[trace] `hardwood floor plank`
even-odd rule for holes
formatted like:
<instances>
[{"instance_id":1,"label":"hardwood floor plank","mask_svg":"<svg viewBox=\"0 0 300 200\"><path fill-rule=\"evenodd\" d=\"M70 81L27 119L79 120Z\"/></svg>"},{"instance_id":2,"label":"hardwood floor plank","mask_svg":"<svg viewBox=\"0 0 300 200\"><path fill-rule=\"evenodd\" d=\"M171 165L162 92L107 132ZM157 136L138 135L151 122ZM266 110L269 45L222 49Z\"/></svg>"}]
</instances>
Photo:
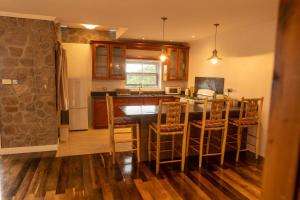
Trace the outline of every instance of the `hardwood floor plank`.
<instances>
[{"instance_id":1,"label":"hardwood floor plank","mask_svg":"<svg viewBox=\"0 0 300 200\"><path fill-rule=\"evenodd\" d=\"M17 199L23 199L25 196L28 190L31 183L33 177L40 161L40 159L39 159L33 158L35 159L32 159L29 166L26 171L21 183L15 195L12 195Z\"/></svg>"},{"instance_id":2,"label":"hardwood floor plank","mask_svg":"<svg viewBox=\"0 0 300 200\"><path fill-rule=\"evenodd\" d=\"M45 188L47 194L48 190L50 192L49 196L50 195L52 191L56 191L58 183L60 172L60 170L62 162L62 158L54 158L52 161L52 165L51 163L50 168L47 174L47 178Z\"/></svg>"},{"instance_id":3,"label":"hardwood floor plank","mask_svg":"<svg viewBox=\"0 0 300 200\"><path fill-rule=\"evenodd\" d=\"M66 192L67 184L68 186L69 172L69 157L63 157L61 162L60 169L59 173L58 180L56 188L56 192L57 194L61 194Z\"/></svg>"},{"instance_id":4,"label":"hardwood floor plank","mask_svg":"<svg viewBox=\"0 0 300 200\"><path fill-rule=\"evenodd\" d=\"M244 168L238 167L230 167L230 169L227 169L230 171L237 174L242 177L246 180L252 184L253 184L258 187L261 187L262 185L261 178L256 175L255 173L250 173L252 172Z\"/></svg>"},{"instance_id":5,"label":"hardwood floor plank","mask_svg":"<svg viewBox=\"0 0 300 200\"><path fill-rule=\"evenodd\" d=\"M112 192L109 184L103 184L102 187L103 196L104 200L112 200L114 199L113 194Z\"/></svg>"},{"instance_id":6,"label":"hardwood floor plank","mask_svg":"<svg viewBox=\"0 0 300 200\"><path fill-rule=\"evenodd\" d=\"M238 191L246 197L250 199L258 199L259 197L260 196L255 193L251 193L253 192L251 189L247 188L247 184L244 183L244 182L241 184L238 182L242 180L240 179L236 180L232 179L233 178L227 175L227 174L220 171L215 171L217 172L212 172L215 174L223 180L229 184Z\"/></svg>"},{"instance_id":7,"label":"hardwood floor plank","mask_svg":"<svg viewBox=\"0 0 300 200\"><path fill-rule=\"evenodd\" d=\"M20 183L21 179L20 175L22 175L21 171L25 165L26 166L29 167L29 165L26 165L26 162L28 158L20 160L13 157L9 158L9 156L2 156L3 160L3 162L1 162L1 178L3 183L4 181L5 185L1 184L2 197L10 196L11 192L15 194L15 192L12 192L14 187L17 188ZM12 186L12 187L7 187L7 185Z\"/></svg>"},{"instance_id":8,"label":"hardwood floor plank","mask_svg":"<svg viewBox=\"0 0 300 200\"><path fill-rule=\"evenodd\" d=\"M141 179L135 179L134 182L139 192L144 200L153 200L153 198L149 192L146 188Z\"/></svg>"},{"instance_id":9,"label":"hardwood floor plank","mask_svg":"<svg viewBox=\"0 0 300 200\"><path fill-rule=\"evenodd\" d=\"M103 165L100 154L83 155L54 158L53 153L41 153L18 155L0 156L0 170L2 194L2 199L17 199L40 200L44 199L49 200L65 200L70 199L75 200L79 199L87 200L106 199L110 200L117 199L131 200L152 199L166 200L173 199L180 200L185 199L189 200L208 199L239 199L243 200L250 199L258 199L261 192L261 168L256 169L255 162L251 161L249 165L246 159L238 163L228 162L221 168L218 160L210 159L205 160L203 168L198 171L198 159L189 159L185 173L180 172L180 164L177 163L161 165L161 169L159 175L155 176L155 163L137 163L130 153L120 154L117 159L117 163L113 166L110 154L103 154L105 162Z\"/></svg>"},{"instance_id":10,"label":"hardwood floor plank","mask_svg":"<svg viewBox=\"0 0 300 200\"><path fill-rule=\"evenodd\" d=\"M201 169L201 175L202 175L207 179L215 186L221 191L231 198L232 199L247 200L248 198L246 197L229 184L219 177L213 173L214 172L206 169Z\"/></svg>"},{"instance_id":11,"label":"hardwood floor plank","mask_svg":"<svg viewBox=\"0 0 300 200\"><path fill-rule=\"evenodd\" d=\"M68 168L68 172L69 176L67 188L74 188L77 190L82 190L83 188L83 159L82 161L83 156L73 156L68 158L69 162Z\"/></svg>"},{"instance_id":12,"label":"hardwood floor plank","mask_svg":"<svg viewBox=\"0 0 300 200\"><path fill-rule=\"evenodd\" d=\"M166 191L168 191L168 192L172 199L177 200L182 200L182 199L175 189L174 189L166 179L161 179L157 180L159 181Z\"/></svg>"},{"instance_id":13,"label":"hardwood floor plank","mask_svg":"<svg viewBox=\"0 0 300 200\"><path fill-rule=\"evenodd\" d=\"M138 190L137 189L135 184L133 180L131 179L128 179L124 180L124 186L123 188L130 194L129 198L130 196L130 199L138 200L142 200L142 198Z\"/></svg>"},{"instance_id":14,"label":"hardwood floor plank","mask_svg":"<svg viewBox=\"0 0 300 200\"><path fill-rule=\"evenodd\" d=\"M190 174L197 179L198 183L199 184L200 184L204 187L209 191L209 196L213 199L228 200L233 199L229 197L215 186L207 179L203 176L202 176L200 172L196 171L192 171Z\"/></svg>"},{"instance_id":15,"label":"hardwood floor plank","mask_svg":"<svg viewBox=\"0 0 300 200\"><path fill-rule=\"evenodd\" d=\"M34 196L41 196L41 197L45 196L46 191L45 188L47 178L49 169L51 165L50 165L53 159L53 158L46 157L42 157L31 181L31 183L28 189L28 194L34 194Z\"/></svg>"},{"instance_id":16,"label":"hardwood floor plank","mask_svg":"<svg viewBox=\"0 0 300 200\"><path fill-rule=\"evenodd\" d=\"M211 198L202 190L190 179L183 173L179 173L179 176L194 190L195 190L199 198L205 200L210 200Z\"/></svg>"},{"instance_id":17,"label":"hardwood floor plank","mask_svg":"<svg viewBox=\"0 0 300 200\"><path fill-rule=\"evenodd\" d=\"M163 166L161 172L162 173L164 177L166 177L169 182L172 186L183 199L199 199L199 198L196 192L192 188L188 187L187 186L186 188L187 184L183 179L179 177L179 175L175 173L171 170L165 166Z\"/></svg>"}]
</instances>

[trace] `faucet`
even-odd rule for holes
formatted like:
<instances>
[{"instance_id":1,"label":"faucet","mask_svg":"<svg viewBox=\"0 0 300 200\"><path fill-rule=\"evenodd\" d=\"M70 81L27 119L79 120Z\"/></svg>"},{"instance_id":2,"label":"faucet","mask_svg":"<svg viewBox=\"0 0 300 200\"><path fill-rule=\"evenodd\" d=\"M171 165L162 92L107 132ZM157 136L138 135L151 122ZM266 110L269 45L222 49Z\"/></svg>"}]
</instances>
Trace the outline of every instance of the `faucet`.
<instances>
[{"instance_id":1,"label":"faucet","mask_svg":"<svg viewBox=\"0 0 300 200\"><path fill-rule=\"evenodd\" d=\"M142 85L140 82L138 89L139 89L139 90L138 94L141 95L142 93L142 89L141 91Z\"/></svg>"}]
</instances>

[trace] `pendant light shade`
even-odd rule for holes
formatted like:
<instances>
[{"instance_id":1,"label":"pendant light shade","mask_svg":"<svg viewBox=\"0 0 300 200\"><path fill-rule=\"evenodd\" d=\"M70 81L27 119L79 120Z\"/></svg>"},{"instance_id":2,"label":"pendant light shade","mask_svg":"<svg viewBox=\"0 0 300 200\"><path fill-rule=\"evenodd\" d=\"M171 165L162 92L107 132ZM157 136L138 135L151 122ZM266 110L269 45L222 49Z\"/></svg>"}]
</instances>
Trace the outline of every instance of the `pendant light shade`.
<instances>
[{"instance_id":1,"label":"pendant light shade","mask_svg":"<svg viewBox=\"0 0 300 200\"><path fill-rule=\"evenodd\" d=\"M161 51L160 60L161 62L165 62L167 59L167 53L165 48L164 47Z\"/></svg>"},{"instance_id":2,"label":"pendant light shade","mask_svg":"<svg viewBox=\"0 0 300 200\"><path fill-rule=\"evenodd\" d=\"M167 52L165 48L162 48L160 57L159 57L161 62L165 62L166 61L168 57L167 56ZM162 26L162 32L163 30L162 37L164 38L162 38L164 42L165 30L165 22L167 19L167 17L161 17L163 23Z\"/></svg>"},{"instance_id":3,"label":"pendant light shade","mask_svg":"<svg viewBox=\"0 0 300 200\"><path fill-rule=\"evenodd\" d=\"M215 48L212 53L212 56L209 58L207 59L210 60L211 64L215 64L214 65L216 64L221 60L223 59L218 56L218 52L216 48L217 38L217 29L219 25L220 24L214 24L215 28L216 26L215 37Z\"/></svg>"}]
</instances>

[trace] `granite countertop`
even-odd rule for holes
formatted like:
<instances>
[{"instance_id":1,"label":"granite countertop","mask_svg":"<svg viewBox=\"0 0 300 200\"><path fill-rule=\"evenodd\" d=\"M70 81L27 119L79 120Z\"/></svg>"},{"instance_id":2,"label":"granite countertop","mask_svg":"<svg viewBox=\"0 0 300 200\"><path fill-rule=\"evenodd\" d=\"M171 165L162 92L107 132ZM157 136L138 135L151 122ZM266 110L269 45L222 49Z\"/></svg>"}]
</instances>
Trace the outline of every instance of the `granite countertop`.
<instances>
[{"instance_id":1,"label":"granite countertop","mask_svg":"<svg viewBox=\"0 0 300 200\"><path fill-rule=\"evenodd\" d=\"M160 92L155 91L153 92L149 91L145 91L141 94L138 94L138 92L131 92L131 94L129 95L116 95L118 94L114 91L92 91L91 94L92 97L105 97L107 93L111 96L117 97L120 98L125 98L123 97L129 98L127 97L134 98L151 97L178 97L178 98L182 96L183 95L168 95L163 92L159 91Z\"/></svg>"},{"instance_id":2,"label":"granite countertop","mask_svg":"<svg viewBox=\"0 0 300 200\"><path fill-rule=\"evenodd\" d=\"M138 106L122 106L119 108L123 111L126 116L142 116L157 115L159 106L157 105L140 105ZM203 111L203 104L191 104L189 109L189 113L191 114L195 114L202 113ZM239 107L230 107L230 112L232 112L239 111ZM165 107L163 107L162 112L164 115L166 112L166 111ZM209 107L208 110L209 112Z\"/></svg>"}]
</instances>

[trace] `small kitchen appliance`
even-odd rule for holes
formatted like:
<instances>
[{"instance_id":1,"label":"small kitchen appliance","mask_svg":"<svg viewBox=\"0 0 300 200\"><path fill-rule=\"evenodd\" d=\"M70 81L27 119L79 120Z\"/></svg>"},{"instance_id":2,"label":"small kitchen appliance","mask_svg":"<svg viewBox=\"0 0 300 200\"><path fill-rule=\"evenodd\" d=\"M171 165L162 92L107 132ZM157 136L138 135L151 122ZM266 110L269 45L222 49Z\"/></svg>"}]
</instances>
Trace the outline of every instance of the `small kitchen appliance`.
<instances>
[{"instance_id":1,"label":"small kitchen appliance","mask_svg":"<svg viewBox=\"0 0 300 200\"><path fill-rule=\"evenodd\" d=\"M165 94L177 95L181 94L181 87L165 87Z\"/></svg>"}]
</instances>

